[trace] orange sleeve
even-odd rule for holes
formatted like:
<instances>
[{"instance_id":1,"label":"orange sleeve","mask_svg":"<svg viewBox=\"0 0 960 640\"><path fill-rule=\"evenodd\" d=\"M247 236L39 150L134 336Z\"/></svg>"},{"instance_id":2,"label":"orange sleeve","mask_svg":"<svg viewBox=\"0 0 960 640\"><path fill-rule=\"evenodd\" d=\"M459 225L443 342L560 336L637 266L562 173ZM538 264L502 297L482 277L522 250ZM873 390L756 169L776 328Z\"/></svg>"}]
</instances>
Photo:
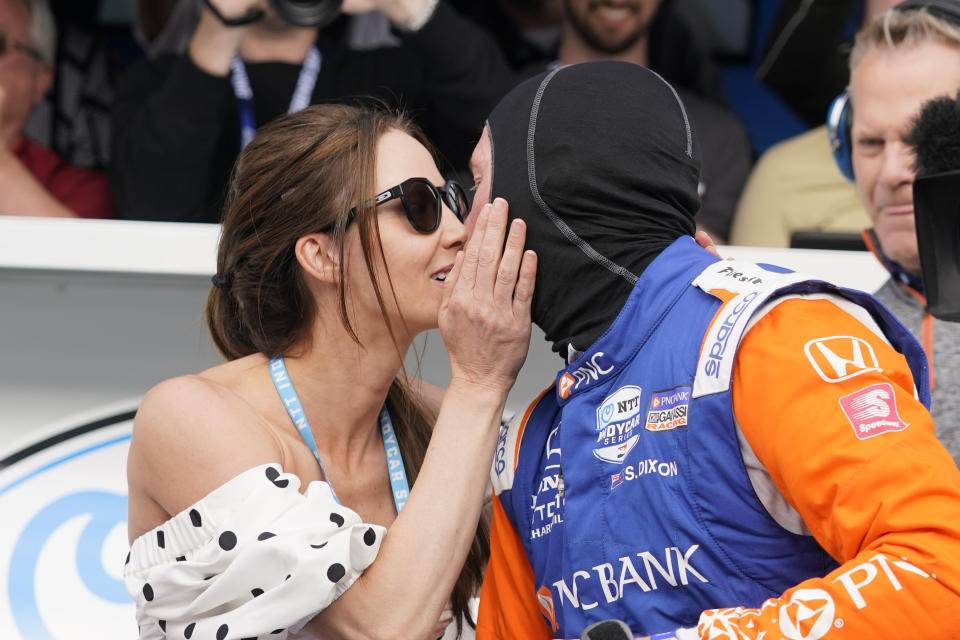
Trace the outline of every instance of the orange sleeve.
<instances>
[{"instance_id":1,"label":"orange sleeve","mask_svg":"<svg viewBox=\"0 0 960 640\"><path fill-rule=\"evenodd\" d=\"M842 566L822 578L810 579L756 609L737 608L705 611L697 629L701 638L818 640L822 638L960 638L960 471L935 436L931 417L914 395L913 379L904 358L874 332L832 300L789 299L779 304L747 333L738 352L732 385L734 413L745 437L787 502L800 514L812 535Z\"/></svg>"},{"instance_id":2,"label":"orange sleeve","mask_svg":"<svg viewBox=\"0 0 960 640\"><path fill-rule=\"evenodd\" d=\"M476 633L477 640L513 640L521 638L525 640L551 640L553 635L539 607L534 582L534 576L520 538L507 517L497 495L493 499L493 513L490 536L490 556L484 576L481 592Z\"/></svg>"}]
</instances>

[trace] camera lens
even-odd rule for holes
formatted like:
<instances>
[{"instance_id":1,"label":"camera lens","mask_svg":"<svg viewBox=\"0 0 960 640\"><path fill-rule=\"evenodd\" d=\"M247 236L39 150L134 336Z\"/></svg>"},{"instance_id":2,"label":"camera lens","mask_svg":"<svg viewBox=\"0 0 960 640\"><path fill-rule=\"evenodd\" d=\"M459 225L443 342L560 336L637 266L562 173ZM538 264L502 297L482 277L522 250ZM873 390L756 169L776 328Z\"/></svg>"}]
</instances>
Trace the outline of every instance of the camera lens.
<instances>
[{"instance_id":1,"label":"camera lens","mask_svg":"<svg viewBox=\"0 0 960 640\"><path fill-rule=\"evenodd\" d=\"M322 27L332 22L340 13L342 0L271 0L271 4L277 14L285 21L296 26L311 27Z\"/></svg>"}]
</instances>

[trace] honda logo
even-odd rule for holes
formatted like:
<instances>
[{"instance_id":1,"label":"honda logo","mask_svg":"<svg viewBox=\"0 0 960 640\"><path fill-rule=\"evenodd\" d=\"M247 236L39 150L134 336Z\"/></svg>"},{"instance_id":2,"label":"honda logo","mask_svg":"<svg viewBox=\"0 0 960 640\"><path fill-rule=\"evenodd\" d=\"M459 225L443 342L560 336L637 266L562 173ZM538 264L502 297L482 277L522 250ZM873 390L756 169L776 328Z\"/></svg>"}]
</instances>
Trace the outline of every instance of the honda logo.
<instances>
[{"instance_id":1,"label":"honda logo","mask_svg":"<svg viewBox=\"0 0 960 640\"><path fill-rule=\"evenodd\" d=\"M881 371L873 347L866 341L858 337L850 336L833 336L808 341L804 348L807 357L819 377L829 383L841 382L871 371Z\"/></svg>"}]
</instances>

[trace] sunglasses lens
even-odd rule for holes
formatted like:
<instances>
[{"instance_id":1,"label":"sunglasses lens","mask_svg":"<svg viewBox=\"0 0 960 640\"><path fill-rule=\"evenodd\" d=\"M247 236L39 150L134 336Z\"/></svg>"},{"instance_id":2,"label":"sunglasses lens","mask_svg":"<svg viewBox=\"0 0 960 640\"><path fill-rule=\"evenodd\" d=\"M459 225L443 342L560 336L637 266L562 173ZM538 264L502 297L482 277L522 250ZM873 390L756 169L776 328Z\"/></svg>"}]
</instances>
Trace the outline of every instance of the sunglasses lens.
<instances>
[{"instance_id":1,"label":"sunglasses lens","mask_svg":"<svg viewBox=\"0 0 960 640\"><path fill-rule=\"evenodd\" d=\"M465 221L470 209L470 203L464 190L459 183L453 181L449 181L444 193L447 197L448 204L453 212L461 222Z\"/></svg>"},{"instance_id":2,"label":"sunglasses lens","mask_svg":"<svg viewBox=\"0 0 960 640\"><path fill-rule=\"evenodd\" d=\"M435 231L439 224L439 216L440 206L435 188L424 180L411 180L404 191L406 212L413 227L419 232L428 233Z\"/></svg>"},{"instance_id":3,"label":"sunglasses lens","mask_svg":"<svg viewBox=\"0 0 960 640\"><path fill-rule=\"evenodd\" d=\"M3 57L5 55L7 47L7 42L6 33L0 31L0 57Z\"/></svg>"}]
</instances>

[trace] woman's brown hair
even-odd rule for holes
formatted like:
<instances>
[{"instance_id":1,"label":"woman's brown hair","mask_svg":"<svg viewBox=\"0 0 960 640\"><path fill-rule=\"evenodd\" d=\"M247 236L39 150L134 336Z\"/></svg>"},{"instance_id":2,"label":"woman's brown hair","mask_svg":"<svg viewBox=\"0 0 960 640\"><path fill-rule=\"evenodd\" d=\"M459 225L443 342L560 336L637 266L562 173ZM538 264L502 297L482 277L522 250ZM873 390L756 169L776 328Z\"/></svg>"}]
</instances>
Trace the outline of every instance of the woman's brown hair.
<instances>
[{"instance_id":1,"label":"woman's brown hair","mask_svg":"<svg viewBox=\"0 0 960 640\"><path fill-rule=\"evenodd\" d=\"M405 132L432 150L423 133L405 116L379 108L342 105L316 105L278 119L264 127L240 155L230 178L217 257L217 284L207 297L206 318L215 345L228 360L260 352L272 358L299 346L307 346L318 311L295 256L295 243L301 236L322 231L331 233L341 248L349 210L357 207L356 221L368 275L386 320L384 298L375 267L378 263L386 275L387 291L394 293L381 248L374 205L377 143L383 134L391 130ZM415 484L430 437L433 422L401 378L396 378L389 389L387 401L411 486ZM487 526L482 519L451 598L459 633L464 618L473 626L467 602L478 591L488 551ZM346 312L345 286L360 274L346 274L341 260L339 284L339 321L359 344ZM395 335L387 320L387 330Z\"/></svg>"}]
</instances>

